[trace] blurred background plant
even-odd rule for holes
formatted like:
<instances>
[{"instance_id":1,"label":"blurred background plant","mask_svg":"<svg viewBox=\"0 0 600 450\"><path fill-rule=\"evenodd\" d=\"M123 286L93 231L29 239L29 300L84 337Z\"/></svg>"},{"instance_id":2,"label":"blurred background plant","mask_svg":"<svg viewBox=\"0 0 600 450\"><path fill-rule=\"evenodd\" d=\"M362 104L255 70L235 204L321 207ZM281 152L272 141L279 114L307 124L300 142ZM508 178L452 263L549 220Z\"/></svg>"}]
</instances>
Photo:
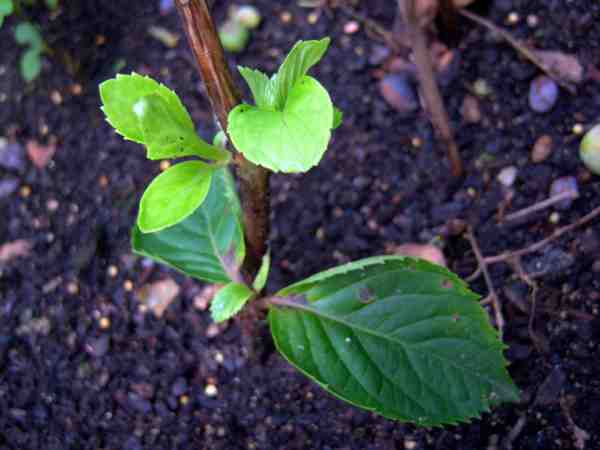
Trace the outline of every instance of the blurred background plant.
<instances>
[{"instance_id":1,"label":"blurred background plant","mask_svg":"<svg viewBox=\"0 0 600 450\"><path fill-rule=\"evenodd\" d=\"M27 8L38 6L40 2L36 0L0 0L0 27L2 26L6 18L11 15L17 16L20 21L15 28L15 40L20 45L26 47L25 51L22 53L19 66L21 75L25 81L30 82L36 79L39 75L41 71L41 56L47 50L38 27L28 19L27 12ZM45 6L51 10L57 9L59 0L44 0Z\"/></svg>"}]
</instances>

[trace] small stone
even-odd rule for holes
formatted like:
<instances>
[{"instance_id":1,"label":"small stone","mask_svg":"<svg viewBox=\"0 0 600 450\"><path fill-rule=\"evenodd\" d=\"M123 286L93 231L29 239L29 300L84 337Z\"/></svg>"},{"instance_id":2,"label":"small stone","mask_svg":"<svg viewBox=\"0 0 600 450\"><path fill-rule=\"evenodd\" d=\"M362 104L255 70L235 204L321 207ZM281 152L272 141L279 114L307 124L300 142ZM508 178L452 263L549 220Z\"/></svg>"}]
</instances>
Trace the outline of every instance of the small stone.
<instances>
[{"instance_id":1,"label":"small stone","mask_svg":"<svg viewBox=\"0 0 600 450\"><path fill-rule=\"evenodd\" d=\"M235 10L232 17L248 29L255 29L260 25L261 21L261 15L259 11L255 6L249 5L238 6Z\"/></svg>"},{"instance_id":2,"label":"small stone","mask_svg":"<svg viewBox=\"0 0 600 450\"><path fill-rule=\"evenodd\" d=\"M112 278L116 277L118 273L118 268L114 265L110 265L107 270L107 274Z\"/></svg>"},{"instance_id":3,"label":"small stone","mask_svg":"<svg viewBox=\"0 0 600 450\"><path fill-rule=\"evenodd\" d=\"M577 180L574 176L567 176L556 179L552 182L549 195L552 197L568 192L572 194L571 198L567 198L559 203L555 204L555 208L561 210L566 210L570 208L572 204L573 200L579 196L579 192Z\"/></svg>"},{"instance_id":4,"label":"small stone","mask_svg":"<svg viewBox=\"0 0 600 450\"><path fill-rule=\"evenodd\" d=\"M402 114L409 114L414 112L418 109L419 105L418 99L413 87L406 75L398 74L389 74L382 79L379 84L380 92L389 105Z\"/></svg>"},{"instance_id":5,"label":"small stone","mask_svg":"<svg viewBox=\"0 0 600 450\"><path fill-rule=\"evenodd\" d=\"M130 280L125 280L124 284L123 285L125 291L130 292L132 291L134 286L132 281Z\"/></svg>"},{"instance_id":6,"label":"small stone","mask_svg":"<svg viewBox=\"0 0 600 450\"><path fill-rule=\"evenodd\" d=\"M312 25L316 24L318 22L320 15L315 12L312 12L308 14L307 18L307 22Z\"/></svg>"},{"instance_id":7,"label":"small stone","mask_svg":"<svg viewBox=\"0 0 600 450\"><path fill-rule=\"evenodd\" d=\"M578 123L576 123L572 128L572 133L575 135L582 135L585 130L582 124Z\"/></svg>"},{"instance_id":8,"label":"small stone","mask_svg":"<svg viewBox=\"0 0 600 450\"><path fill-rule=\"evenodd\" d=\"M549 157L552 152L553 146L553 142L552 138L548 135L543 135L538 138L534 144L531 154L531 158L532 162L536 163L540 163L545 161Z\"/></svg>"},{"instance_id":9,"label":"small stone","mask_svg":"<svg viewBox=\"0 0 600 450\"><path fill-rule=\"evenodd\" d=\"M78 96L82 94L83 90L82 85L78 83L74 83L70 88L72 94Z\"/></svg>"},{"instance_id":10,"label":"small stone","mask_svg":"<svg viewBox=\"0 0 600 450\"><path fill-rule=\"evenodd\" d=\"M516 179L518 171L515 166L507 166L500 171L497 176L498 181L505 187L508 188L512 187Z\"/></svg>"},{"instance_id":11,"label":"small stone","mask_svg":"<svg viewBox=\"0 0 600 450\"><path fill-rule=\"evenodd\" d=\"M554 225L558 224L560 221L560 215L557 211L551 213L548 219L549 222Z\"/></svg>"},{"instance_id":12,"label":"small stone","mask_svg":"<svg viewBox=\"0 0 600 450\"><path fill-rule=\"evenodd\" d=\"M350 21L345 24L343 29L345 34L354 34L359 31L360 27L359 23L357 21L351 20L353 21Z\"/></svg>"},{"instance_id":13,"label":"small stone","mask_svg":"<svg viewBox=\"0 0 600 450\"><path fill-rule=\"evenodd\" d=\"M58 209L59 205L59 202L55 199L49 199L46 203L46 207L49 212L54 212Z\"/></svg>"},{"instance_id":14,"label":"small stone","mask_svg":"<svg viewBox=\"0 0 600 450\"><path fill-rule=\"evenodd\" d=\"M22 145L15 142L10 144L5 138L0 138L0 167L11 170L22 171L25 167L25 151Z\"/></svg>"},{"instance_id":15,"label":"small stone","mask_svg":"<svg viewBox=\"0 0 600 450\"><path fill-rule=\"evenodd\" d=\"M110 344L110 337L106 334L97 338L93 338L88 340L85 346L86 352L92 356L96 357L100 357L104 356L108 352Z\"/></svg>"},{"instance_id":16,"label":"small stone","mask_svg":"<svg viewBox=\"0 0 600 450\"><path fill-rule=\"evenodd\" d=\"M154 313L156 317L161 318L168 307L180 293L180 287L172 278L167 278L167 279L155 282L144 286L137 291L136 295L140 301L147 305Z\"/></svg>"},{"instance_id":17,"label":"small stone","mask_svg":"<svg viewBox=\"0 0 600 450\"><path fill-rule=\"evenodd\" d=\"M550 111L555 105L558 99L559 93L559 88L555 81L544 75L542 75L535 78L531 83L529 93L529 104L532 110L539 113L545 113Z\"/></svg>"},{"instance_id":18,"label":"small stone","mask_svg":"<svg viewBox=\"0 0 600 450\"><path fill-rule=\"evenodd\" d=\"M530 28L534 28L538 26L539 24L539 17L533 14L529 14L526 19L527 24Z\"/></svg>"},{"instance_id":19,"label":"small stone","mask_svg":"<svg viewBox=\"0 0 600 450\"><path fill-rule=\"evenodd\" d=\"M489 96L492 92L491 88L488 83L485 79L479 78L474 82L473 86L473 90L476 95L483 98Z\"/></svg>"},{"instance_id":20,"label":"small stone","mask_svg":"<svg viewBox=\"0 0 600 450\"><path fill-rule=\"evenodd\" d=\"M212 323L207 327L206 332L206 337L210 338L214 338L220 334L220 329L217 324L213 323Z\"/></svg>"},{"instance_id":21,"label":"small stone","mask_svg":"<svg viewBox=\"0 0 600 450\"><path fill-rule=\"evenodd\" d=\"M71 281L72 282L68 282L66 288L67 292L71 295L77 295L79 292L79 286L77 282Z\"/></svg>"},{"instance_id":22,"label":"small stone","mask_svg":"<svg viewBox=\"0 0 600 450\"><path fill-rule=\"evenodd\" d=\"M205 395L209 397L214 397L218 395L218 391L217 387L213 384L207 384L204 391Z\"/></svg>"},{"instance_id":23,"label":"small stone","mask_svg":"<svg viewBox=\"0 0 600 450\"><path fill-rule=\"evenodd\" d=\"M44 169L49 163L54 155L56 151L56 146L53 142L47 145L43 145L34 140L29 140L26 145L27 151L29 158L35 167L39 169Z\"/></svg>"},{"instance_id":24,"label":"small stone","mask_svg":"<svg viewBox=\"0 0 600 450\"><path fill-rule=\"evenodd\" d=\"M171 167L171 163L168 160L164 160L160 162L159 167L161 171L165 171Z\"/></svg>"},{"instance_id":25,"label":"small stone","mask_svg":"<svg viewBox=\"0 0 600 450\"><path fill-rule=\"evenodd\" d=\"M289 11L285 11L280 14L280 19L282 23L286 24L290 23L293 17L292 15Z\"/></svg>"},{"instance_id":26,"label":"small stone","mask_svg":"<svg viewBox=\"0 0 600 450\"><path fill-rule=\"evenodd\" d=\"M461 108L461 114L463 118L466 123L477 123L481 121L482 115L480 107L479 102L474 96L470 95L466 95L463 101Z\"/></svg>"},{"instance_id":27,"label":"small stone","mask_svg":"<svg viewBox=\"0 0 600 450\"><path fill-rule=\"evenodd\" d=\"M53 90L50 95L51 100L55 105L59 105L62 104L63 100L61 93L57 90Z\"/></svg>"},{"instance_id":28,"label":"small stone","mask_svg":"<svg viewBox=\"0 0 600 450\"><path fill-rule=\"evenodd\" d=\"M518 13L514 12L511 12L507 17L507 19L506 20L509 25L516 25L520 21L520 17Z\"/></svg>"},{"instance_id":29,"label":"small stone","mask_svg":"<svg viewBox=\"0 0 600 450\"><path fill-rule=\"evenodd\" d=\"M7 197L14 193L17 189L19 185L19 179L15 177L11 176L4 176L0 181L0 199Z\"/></svg>"},{"instance_id":30,"label":"small stone","mask_svg":"<svg viewBox=\"0 0 600 450\"><path fill-rule=\"evenodd\" d=\"M101 317L99 321L99 327L104 330L110 328L111 322L109 318L105 317Z\"/></svg>"}]
</instances>

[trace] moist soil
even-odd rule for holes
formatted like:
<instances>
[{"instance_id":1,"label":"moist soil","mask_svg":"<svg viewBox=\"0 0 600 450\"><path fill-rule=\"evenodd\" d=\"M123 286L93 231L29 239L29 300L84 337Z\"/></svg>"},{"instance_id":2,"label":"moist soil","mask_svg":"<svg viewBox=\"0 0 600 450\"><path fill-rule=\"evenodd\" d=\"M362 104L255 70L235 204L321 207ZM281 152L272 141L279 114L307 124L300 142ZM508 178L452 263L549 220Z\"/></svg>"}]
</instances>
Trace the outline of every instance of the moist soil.
<instances>
[{"instance_id":1,"label":"moist soil","mask_svg":"<svg viewBox=\"0 0 600 450\"><path fill-rule=\"evenodd\" d=\"M212 449L543 449L600 448L600 225L598 221L555 240L522 262L539 286L533 317L529 287L504 263L489 267L502 307L510 373L523 393L520 403L500 406L469 424L436 429L422 429L382 418L338 401L289 366L275 350L263 322L252 345L243 339L238 322L213 327L205 305L197 299L203 285L131 254L128 237L142 190L159 170L159 163L147 161L140 146L123 141L106 123L99 108L98 83L120 71L148 74L178 91L206 139L215 131L214 121L175 13L159 14L158 1L135 0L103 2L82 0L51 14L41 7L31 12L52 52L43 58L42 76L31 85L21 81L17 68L22 49L13 42L14 17L2 27L0 43L0 134L24 147L28 141L57 145L53 159L42 169L27 159L0 171L2 180L18 179L18 188L0 198L0 244L23 239L33 245L28 255L3 263L0 269L0 449ZM574 124L592 125L600 115L599 83L588 78L573 95L561 90L556 106L546 114L533 113L526 101L531 80L540 73L505 43L463 19L452 38L460 56L442 90L465 164L466 176L455 180L423 110L405 116L392 109L379 94L378 84L383 68L372 61L383 43L363 26L354 35L343 32L351 17L342 9L324 10L314 25L296 2L271 2L255 1L265 19L245 52L230 61L272 72L295 40L331 36L332 48L315 72L346 117L321 165L302 176L272 177L272 290L343 262L388 252L393 245L414 242L442 245L450 269L465 277L477 268L469 242L447 225L461 220L473 227L485 256L528 246L600 205L600 178L586 173L577 155L579 137L573 134ZM477 11L538 47L576 54L587 69L600 65L600 6L596 1L480 0ZM514 211L547 198L552 180L573 175L579 182L580 197L562 210L548 209L512 226L497 223L499 208ZM172 277L182 290L160 318L142 308L135 292L147 283ZM477 79L485 80L492 94L479 100L483 118L476 124L465 124L459 109ZM389 28L394 14L390 1L359 2L356 11ZM534 141L545 133L555 141L550 157L540 164L529 159ZM182 39L171 49L147 34L151 26L163 26ZM518 169L511 200L495 176L507 165ZM226 16L225 2L218 2L215 15L220 22ZM488 289L480 278L471 287L485 297ZM519 14L517 23L506 25L510 13ZM539 23L531 28L526 17L535 14Z\"/></svg>"}]
</instances>

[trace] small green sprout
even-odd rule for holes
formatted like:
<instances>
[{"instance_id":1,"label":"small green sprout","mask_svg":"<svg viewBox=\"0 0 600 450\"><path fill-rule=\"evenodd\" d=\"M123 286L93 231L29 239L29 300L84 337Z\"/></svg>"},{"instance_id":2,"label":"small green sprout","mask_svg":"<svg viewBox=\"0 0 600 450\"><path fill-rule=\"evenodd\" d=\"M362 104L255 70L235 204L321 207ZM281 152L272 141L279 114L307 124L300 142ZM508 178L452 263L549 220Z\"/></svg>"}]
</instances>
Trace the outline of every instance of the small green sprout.
<instances>
[{"instance_id":1,"label":"small green sprout","mask_svg":"<svg viewBox=\"0 0 600 450\"><path fill-rule=\"evenodd\" d=\"M593 127L586 133L581 142L580 147L580 157L588 169L596 175L600 175L600 124Z\"/></svg>"}]
</instances>

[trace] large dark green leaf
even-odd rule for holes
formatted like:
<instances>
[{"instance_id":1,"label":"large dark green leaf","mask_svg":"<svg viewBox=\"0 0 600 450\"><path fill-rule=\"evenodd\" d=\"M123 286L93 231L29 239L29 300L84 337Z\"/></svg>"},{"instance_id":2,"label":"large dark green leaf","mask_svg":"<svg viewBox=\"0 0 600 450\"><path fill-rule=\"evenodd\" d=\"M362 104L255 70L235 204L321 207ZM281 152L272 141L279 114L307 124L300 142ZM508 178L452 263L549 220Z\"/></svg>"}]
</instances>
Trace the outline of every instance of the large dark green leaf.
<instances>
[{"instance_id":1,"label":"large dark green leaf","mask_svg":"<svg viewBox=\"0 0 600 450\"><path fill-rule=\"evenodd\" d=\"M228 283L235 280L238 266L243 261L245 250L240 218L239 206L231 176L227 169L223 168L214 172L209 193L200 207L189 217L175 225L155 233L142 233L136 225L133 230L132 243L134 251L171 266L194 278L216 283Z\"/></svg>"},{"instance_id":2,"label":"large dark green leaf","mask_svg":"<svg viewBox=\"0 0 600 450\"><path fill-rule=\"evenodd\" d=\"M324 272L282 290L274 299L269 318L276 346L289 361L331 393L355 405L375 411L389 418L413 422L423 426L451 424L477 417L492 405L504 401L517 401L518 393L508 374L502 352L503 346L477 298L458 277L443 268L421 260L398 257L380 257L363 260Z\"/></svg>"}]
</instances>

